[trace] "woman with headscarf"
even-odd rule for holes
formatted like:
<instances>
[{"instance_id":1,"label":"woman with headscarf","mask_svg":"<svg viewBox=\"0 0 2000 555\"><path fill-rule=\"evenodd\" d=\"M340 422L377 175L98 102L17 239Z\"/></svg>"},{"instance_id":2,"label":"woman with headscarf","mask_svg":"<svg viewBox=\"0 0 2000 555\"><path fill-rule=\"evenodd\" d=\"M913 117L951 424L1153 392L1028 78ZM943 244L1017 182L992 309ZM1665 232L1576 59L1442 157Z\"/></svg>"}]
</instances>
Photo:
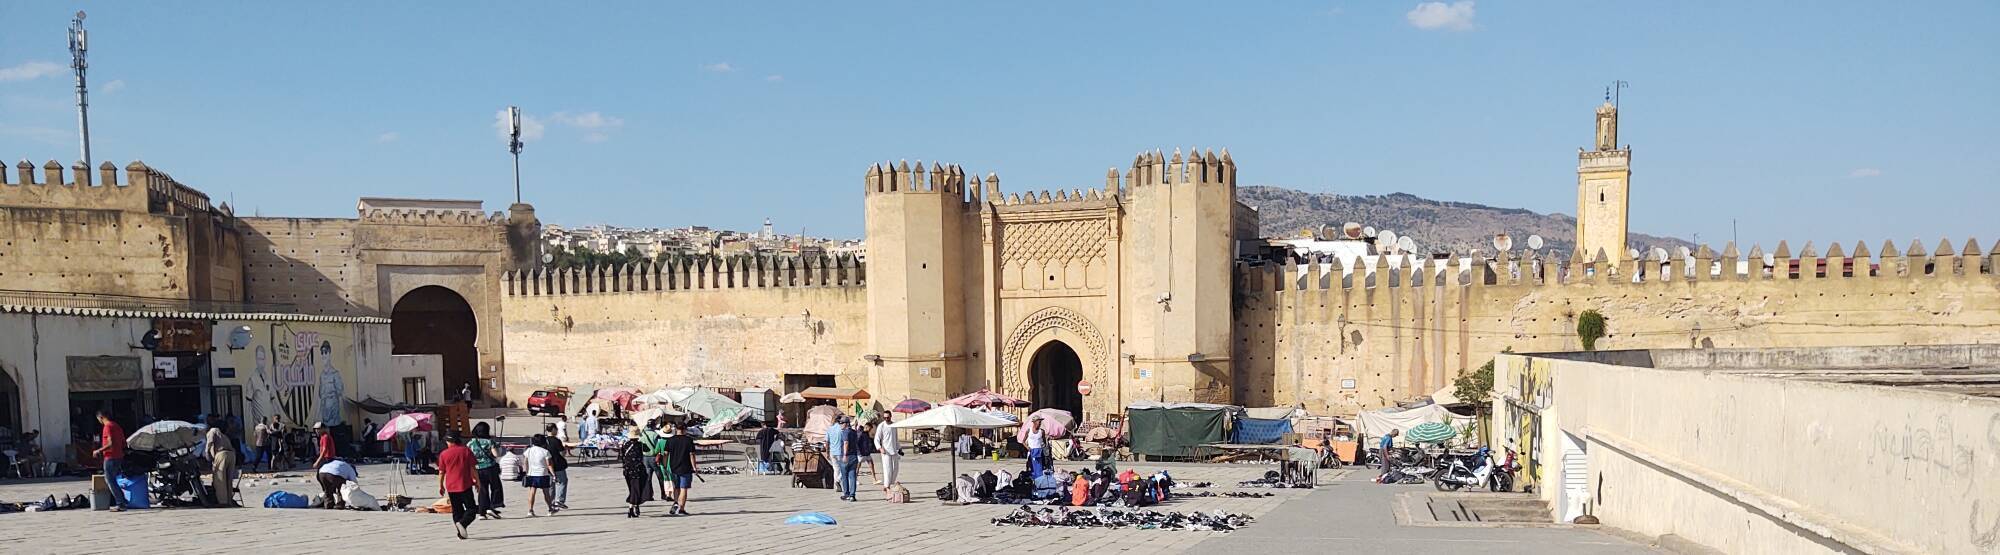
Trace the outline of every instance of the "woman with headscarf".
<instances>
[{"instance_id":1,"label":"woman with headscarf","mask_svg":"<svg viewBox=\"0 0 2000 555\"><path fill-rule=\"evenodd\" d=\"M652 480L653 457L649 455L649 450L639 437L628 438L621 448L619 458L627 490L628 518L639 518L641 505L650 498L649 488Z\"/></svg>"}]
</instances>

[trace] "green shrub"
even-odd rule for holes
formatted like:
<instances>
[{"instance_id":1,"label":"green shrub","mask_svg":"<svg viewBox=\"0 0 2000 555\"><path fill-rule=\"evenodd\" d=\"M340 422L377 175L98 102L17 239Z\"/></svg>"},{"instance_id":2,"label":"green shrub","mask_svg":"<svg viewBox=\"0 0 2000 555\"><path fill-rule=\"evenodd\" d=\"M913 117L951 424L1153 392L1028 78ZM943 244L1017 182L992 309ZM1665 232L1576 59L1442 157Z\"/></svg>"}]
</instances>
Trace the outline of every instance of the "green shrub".
<instances>
[{"instance_id":1,"label":"green shrub","mask_svg":"<svg viewBox=\"0 0 2000 555\"><path fill-rule=\"evenodd\" d=\"M1579 314L1577 318L1577 333L1584 350L1594 352L1596 341L1605 335L1606 320L1602 314L1593 309Z\"/></svg>"}]
</instances>

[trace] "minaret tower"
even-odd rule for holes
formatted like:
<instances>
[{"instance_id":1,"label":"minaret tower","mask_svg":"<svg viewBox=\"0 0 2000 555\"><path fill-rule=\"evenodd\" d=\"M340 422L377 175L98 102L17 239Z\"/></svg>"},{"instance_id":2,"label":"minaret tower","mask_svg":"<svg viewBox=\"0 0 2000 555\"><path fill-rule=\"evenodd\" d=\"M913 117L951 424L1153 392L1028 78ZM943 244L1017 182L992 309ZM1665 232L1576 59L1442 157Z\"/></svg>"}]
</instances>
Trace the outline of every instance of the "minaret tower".
<instances>
[{"instance_id":1,"label":"minaret tower","mask_svg":"<svg viewBox=\"0 0 2000 555\"><path fill-rule=\"evenodd\" d=\"M1615 263L1628 257L1627 237L1629 202L1630 149L1618 145L1618 108L1608 93L1605 102L1597 108L1594 149L1579 149L1578 184L1578 207L1575 237L1577 248L1588 260L1595 260L1601 250L1608 261Z\"/></svg>"}]
</instances>

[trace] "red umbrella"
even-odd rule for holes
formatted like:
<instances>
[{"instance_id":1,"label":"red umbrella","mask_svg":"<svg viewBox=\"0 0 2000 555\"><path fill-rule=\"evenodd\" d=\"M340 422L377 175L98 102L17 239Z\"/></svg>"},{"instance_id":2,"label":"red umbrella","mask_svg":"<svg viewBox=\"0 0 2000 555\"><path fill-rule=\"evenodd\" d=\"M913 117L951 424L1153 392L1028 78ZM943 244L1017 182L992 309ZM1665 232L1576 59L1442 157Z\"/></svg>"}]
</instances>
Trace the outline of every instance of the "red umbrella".
<instances>
[{"instance_id":1,"label":"red umbrella","mask_svg":"<svg viewBox=\"0 0 2000 555\"><path fill-rule=\"evenodd\" d=\"M892 408L892 412L911 414L921 413L930 410L933 406L929 403L920 399L910 398L899 402Z\"/></svg>"}]
</instances>

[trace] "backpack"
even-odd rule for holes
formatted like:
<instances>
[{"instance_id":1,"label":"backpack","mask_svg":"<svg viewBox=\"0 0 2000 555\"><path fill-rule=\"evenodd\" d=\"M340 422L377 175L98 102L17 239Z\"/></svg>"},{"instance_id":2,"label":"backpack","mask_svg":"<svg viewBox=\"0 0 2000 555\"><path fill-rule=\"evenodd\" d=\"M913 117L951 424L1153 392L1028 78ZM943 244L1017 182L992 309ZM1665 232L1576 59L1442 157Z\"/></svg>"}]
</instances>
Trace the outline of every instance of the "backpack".
<instances>
[{"instance_id":1,"label":"backpack","mask_svg":"<svg viewBox=\"0 0 2000 555\"><path fill-rule=\"evenodd\" d=\"M940 501L953 501L957 500L957 485L955 480L953 483L949 483L935 492L937 497Z\"/></svg>"},{"instance_id":2,"label":"backpack","mask_svg":"<svg viewBox=\"0 0 2000 555\"><path fill-rule=\"evenodd\" d=\"M896 484L889 487L886 492L887 502L894 503L909 503L909 490L900 484Z\"/></svg>"}]
</instances>

